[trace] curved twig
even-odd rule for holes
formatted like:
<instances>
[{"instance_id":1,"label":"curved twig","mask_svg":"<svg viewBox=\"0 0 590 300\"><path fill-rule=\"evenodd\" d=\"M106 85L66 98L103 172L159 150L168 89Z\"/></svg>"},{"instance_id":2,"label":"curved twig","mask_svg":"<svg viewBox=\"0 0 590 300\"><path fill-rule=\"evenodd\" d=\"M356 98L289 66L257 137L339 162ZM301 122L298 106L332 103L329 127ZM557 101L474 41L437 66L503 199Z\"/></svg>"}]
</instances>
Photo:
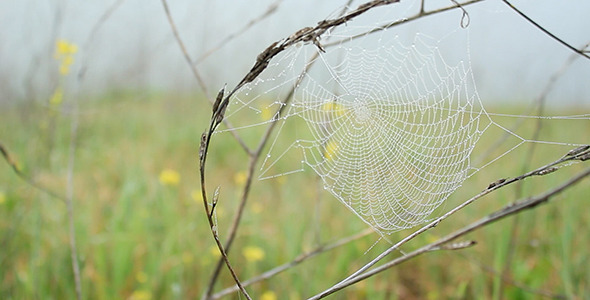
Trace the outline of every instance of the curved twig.
<instances>
[{"instance_id":1,"label":"curved twig","mask_svg":"<svg viewBox=\"0 0 590 300\"><path fill-rule=\"evenodd\" d=\"M215 46L204 52L205 53L198 57L194 63L196 65L201 63L208 57L220 49L233 39L239 36L245 32L256 24L270 16L277 11L280 4L283 0L277 0L269 5L266 10L262 14L251 20L243 27L238 31L231 34L226 37L220 42Z\"/></svg>"},{"instance_id":2,"label":"curved twig","mask_svg":"<svg viewBox=\"0 0 590 300\"><path fill-rule=\"evenodd\" d=\"M327 43L323 45L326 48L333 46L342 44L365 36L371 34L378 32L397 26L420 19L424 17L429 16L448 11L457 8L465 9L463 7L480 2L485 0L473 0L462 3L460 3L441 8L428 11L424 11L422 5L420 11L413 16L394 21L395 22L388 22L368 31L348 37L345 39ZM463 22L464 18L463 16L461 22Z\"/></svg>"},{"instance_id":3,"label":"curved twig","mask_svg":"<svg viewBox=\"0 0 590 300\"><path fill-rule=\"evenodd\" d=\"M200 160L201 190L205 209L213 235L222 254L222 258L228 266L229 261L224 254L230 248L236 233L250 189L254 167L267 140L277 123L272 121L260 143L255 152L249 152L250 158L247 179L239 206L230 230L230 235L224 249L218 238L215 226L211 217L213 213L209 208L205 183L205 165L212 134L218 126L224 119L225 113L231 97L243 86L257 78L267 67L270 61L277 55L288 48L300 42L313 43L320 51L324 51L322 46L319 42L320 37L330 29L343 24L352 19L375 7L399 2L399 0L374 0L361 5L356 9L335 19L321 21L314 27L302 28L287 38L273 43L259 54L254 65L236 86L224 96L225 92L221 90L213 106L213 112L208 130L202 134L200 152L199 150ZM220 263L218 263L203 298L210 297L215 282L220 270ZM295 87L291 91L283 100L286 104L290 100ZM285 106L279 108L279 115ZM236 282L242 291L241 283ZM232 274L236 280L237 277Z\"/></svg>"},{"instance_id":4,"label":"curved twig","mask_svg":"<svg viewBox=\"0 0 590 300\"><path fill-rule=\"evenodd\" d=\"M193 64L192 59L189 54L183 41L180 36L170 12L167 4L167 0L161 0L165 11L166 16L172 31L177 42L182 52L184 57L188 64L191 70L204 94L209 102L213 102L209 98L209 94L208 89L195 64ZM245 152L250 153L251 151L249 147L245 143L241 137L234 131L230 131L233 137L244 150ZM228 120L223 120L225 125L229 128L233 128L232 124L227 121Z\"/></svg>"},{"instance_id":5,"label":"curved twig","mask_svg":"<svg viewBox=\"0 0 590 300\"><path fill-rule=\"evenodd\" d=\"M506 0L501 0L518 14L525 19L544 33L548 35L552 38L568 48L578 54L588 59L590 59L590 57L587 53L586 51L577 49L568 43L564 41L543 27L537 23Z\"/></svg>"},{"instance_id":6,"label":"curved twig","mask_svg":"<svg viewBox=\"0 0 590 300\"><path fill-rule=\"evenodd\" d=\"M557 170L560 165L566 162L577 161L583 161L590 160L590 145L586 145L571 150L561 158L551 163L516 177L509 179L503 178L491 183L483 191L462 203L443 215L404 238L389 248L365 265L346 278L342 280L323 292L310 299L318 299L323 297L343 288L343 287L348 286L350 282L357 282L356 279L360 277L377 263L390 254L398 249L405 244L419 235L435 227L441 222L473 202L492 192L507 185L520 181L533 176L543 176L551 173Z\"/></svg>"},{"instance_id":7,"label":"curved twig","mask_svg":"<svg viewBox=\"0 0 590 300\"><path fill-rule=\"evenodd\" d=\"M361 232L351 236L343 238L328 245L320 246L313 250L301 254L291 261L287 263L278 266L257 276L242 282L243 286L247 286L268 279L301 263L322 253L329 251L357 240L374 232L373 228L367 228ZM233 286L222 290L215 294L211 295L210 299L218 299L238 290L238 286Z\"/></svg>"},{"instance_id":8,"label":"curved twig","mask_svg":"<svg viewBox=\"0 0 590 300\"><path fill-rule=\"evenodd\" d=\"M473 231L484 227L503 218L510 216L535 207L541 204L548 202L551 197L558 194L577 183L586 177L590 175L590 168L587 169L572 178L561 185L547 192L540 195L510 204L492 213L487 216L464 227L440 239L435 242L422 247L412 252L397 258L385 264L353 278L321 293L308 299L321 299L342 289L364 280L368 278L420 255L431 251Z\"/></svg>"},{"instance_id":9,"label":"curved twig","mask_svg":"<svg viewBox=\"0 0 590 300\"><path fill-rule=\"evenodd\" d=\"M17 163L12 157L6 147L0 141L0 153L4 159L10 166L16 175L28 184L38 190L50 196L59 200L65 204L66 200L65 196L61 195L51 190L36 182L26 174L21 171Z\"/></svg>"}]
</instances>

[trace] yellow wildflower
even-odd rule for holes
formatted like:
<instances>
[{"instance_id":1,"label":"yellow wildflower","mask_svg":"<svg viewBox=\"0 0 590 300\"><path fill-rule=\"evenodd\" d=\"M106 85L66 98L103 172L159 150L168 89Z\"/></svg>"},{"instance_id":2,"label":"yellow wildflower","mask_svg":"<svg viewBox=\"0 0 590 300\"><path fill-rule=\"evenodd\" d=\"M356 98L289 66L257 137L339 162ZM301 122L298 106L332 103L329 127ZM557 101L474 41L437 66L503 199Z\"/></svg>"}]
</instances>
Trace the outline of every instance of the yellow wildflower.
<instances>
[{"instance_id":1,"label":"yellow wildflower","mask_svg":"<svg viewBox=\"0 0 590 300\"><path fill-rule=\"evenodd\" d=\"M210 254L214 257L217 258L221 257L221 252L220 254L219 250L217 246L211 246L209 250Z\"/></svg>"},{"instance_id":2,"label":"yellow wildflower","mask_svg":"<svg viewBox=\"0 0 590 300\"><path fill-rule=\"evenodd\" d=\"M260 298L262 300L276 300L277 298L276 294L272 291L267 291L263 293Z\"/></svg>"},{"instance_id":3,"label":"yellow wildflower","mask_svg":"<svg viewBox=\"0 0 590 300\"><path fill-rule=\"evenodd\" d=\"M338 116L344 115L343 114L343 109L341 105L333 101L330 101L323 104L322 108L325 112L329 112L333 113Z\"/></svg>"},{"instance_id":4,"label":"yellow wildflower","mask_svg":"<svg viewBox=\"0 0 590 300\"><path fill-rule=\"evenodd\" d=\"M58 86L54 92L52 96L49 101L49 104L54 107L59 106L63 101L63 90L61 86Z\"/></svg>"},{"instance_id":5,"label":"yellow wildflower","mask_svg":"<svg viewBox=\"0 0 590 300\"><path fill-rule=\"evenodd\" d=\"M277 183L282 186L283 185L287 182L286 181L287 176L280 176L276 178Z\"/></svg>"},{"instance_id":6,"label":"yellow wildflower","mask_svg":"<svg viewBox=\"0 0 590 300\"><path fill-rule=\"evenodd\" d=\"M62 61L62 64L68 66L72 64L73 64L74 60L73 56L69 55L67 56L65 56Z\"/></svg>"},{"instance_id":7,"label":"yellow wildflower","mask_svg":"<svg viewBox=\"0 0 590 300\"><path fill-rule=\"evenodd\" d=\"M258 247L254 246L248 246L243 249L242 253L248 262L256 262L261 260L264 258L265 254L264 250Z\"/></svg>"},{"instance_id":8,"label":"yellow wildflower","mask_svg":"<svg viewBox=\"0 0 590 300\"><path fill-rule=\"evenodd\" d=\"M170 169L166 169L161 172L159 176L159 180L162 185L169 186L176 186L179 184L180 180L180 175L177 171Z\"/></svg>"},{"instance_id":9,"label":"yellow wildflower","mask_svg":"<svg viewBox=\"0 0 590 300\"><path fill-rule=\"evenodd\" d=\"M151 292L144 290L137 290L132 293L132 295L127 299L132 300L149 300L153 297L152 296Z\"/></svg>"},{"instance_id":10,"label":"yellow wildflower","mask_svg":"<svg viewBox=\"0 0 590 300\"><path fill-rule=\"evenodd\" d=\"M56 42L56 47L54 56L56 60L60 61L59 71L61 75L66 75L70 72L70 67L74 62L74 54L78 52L78 47L73 43L71 43L63 39L61 39Z\"/></svg>"},{"instance_id":11,"label":"yellow wildflower","mask_svg":"<svg viewBox=\"0 0 590 300\"><path fill-rule=\"evenodd\" d=\"M69 74L69 65L67 65L63 63L62 63L59 68L59 72L61 75L65 75Z\"/></svg>"},{"instance_id":12,"label":"yellow wildflower","mask_svg":"<svg viewBox=\"0 0 590 300\"><path fill-rule=\"evenodd\" d=\"M338 149L338 145L336 142L332 141L329 141L325 147L325 157L329 160L335 159L334 158Z\"/></svg>"},{"instance_id":13,"label":"yellow wildflower","mask_svg":"<svg viewBox=\"0 0 590 300\"><path fill-rule=\"evenodd\" d=\"M192 263L194 259L194 258L191 252L186 251L184 252L183 252L181 256L181 261L182 259L183 264L187 265Z\"/></svg>"},{"instance_id":14,"label":"yellow wildflower","mask_svg":"<svg viewBox=\"0 0 590 300\"><path fill-rule=\"evenodd\" d=\"M234 175L234 183L239 186L243 185L246 183L247 177L247 173L244 171L240 171Z\"/></svg>"},{"instance_id":15,"label":"yellow wildflower","mask_svg":"<svg viewBox=\"0 0 590 300\"><path fill-rule=\"evenodd\" d=\"M67 40L63 39L59 39L56 43L56 47L55 58L58 59L66 55L71 55L75 54L78 50L78 48L76 44L68 42Z\"/></svg>"},{"instance_id":16,"label":"yellow wildflower","mask_svg":"<svg viewBox=\"0 0 590 300\"><path fill-rule=\"evenodd\" d=\"M251 209L253 213L258 214L262 212L263 210L263 205L259 202L253 202L251 206Z\"/></svg>"},{"instance_id":17,"label":"yellow wildflower","mask_svg":"<svg viewBox=\"0 0 590 300\"><path fill-rule=\"evenodd\" d=\"M193 200L194 201L198 203L202 203L203 200L201 191L199 190L193 190L190 195Z\"/></svg>"},{"instance_id":18,"label":"yellow wildflower","mask_svg":"<svg viewBox=\"0 0 590 300\"><path fill-rule=\"evenodd\" d=\"M2 191L0 191L0 205L5 203L6 201L6 194Z\"/></svg>"},{"instance_id":19,"label":"yellow wildflower","mask_svg":"<svg viewBox=\"0 0 590 300\"><path fill-rule=\"evenodd\" d=\"M137 282L142 283L143 283L147 282L148 278L146 273L141 271L136 274L136 278Z\"/></svg>"},{"instance_id":20,"label":"yellow wildflower","mask_svg":"<svg viewBox=\"0 0 590 300\"><path fill-rule=\"evenodd\" d=\"M263 107L261 110L261 118L263 121L267 121L270 120L273 115L273 114L272 110L268 107Z\"/></svg>"}]
</instances>

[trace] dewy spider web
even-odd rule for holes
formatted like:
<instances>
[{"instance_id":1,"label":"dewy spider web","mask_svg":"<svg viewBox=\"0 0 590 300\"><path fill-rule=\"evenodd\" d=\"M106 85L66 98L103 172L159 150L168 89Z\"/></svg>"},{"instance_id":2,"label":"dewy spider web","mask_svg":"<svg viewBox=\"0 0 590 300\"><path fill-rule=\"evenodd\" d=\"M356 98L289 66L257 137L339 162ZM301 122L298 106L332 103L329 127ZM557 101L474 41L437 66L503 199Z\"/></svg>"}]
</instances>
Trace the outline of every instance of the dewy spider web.
<instances>
[{"instance_id":1,"label":"dewy spider web","mask_svg":"<svg viewBox=\"0 0 590 300\"><path fill-rule=\"evenodd\" d=\"M470 154L485 127L480 121L483 111L475 93L470 93L471 74L463 65L447 66L428 38L418 35L411 47L403 46L399 41L371 50L355 47L345 48L341 63L333 65L327 61L323 61L337 87L334 92L323 89L322 84L309 73L304 87L293 100L292 113L303 116L315 140L298 144L304 151L305 162L323 179L326 189L379 231L389 232L410 227L422 222L467 178Z\"/></svg>"},{"instance_id":2,"label":"dewy spider web","mask_svg":"<svg viewBox=\"0 0 590 300\"><path fill-rule=\"evenodd\" d=\"M304 166L310 167L322 179L324 188L366 222L382 234L387 234L422 223L478 168L471 168L470 156L480 137L493 122L483 108L474 86L473 76L469 65L461 61L451 65L447 63L437 46L438 41L423 34L417 34L412 42L404 43L399 37L385 38L382 34L368 36L327 49L327 53L321 53L308 71L300 75L317 49L310 45L292 49L284 54L266 72L266 79L259 79L242 89L228 109L227 115L240 130L279 121L278 132L261 167L261 178L269 178L303 170ZM293 160L293 152L297 152L301 167L285 172L276 172L277 167L283 160ZM245 118L243 125L239 125L241 113L252 111L262 118L263 122ZM280 102L293 86L295 91L290 102L284 104ZM278 139L292 136L290 147ZM288 122L296 123L295 130L284 129ZM283 105L283 114L273 114Z\"/></svg>"}]
</instances>

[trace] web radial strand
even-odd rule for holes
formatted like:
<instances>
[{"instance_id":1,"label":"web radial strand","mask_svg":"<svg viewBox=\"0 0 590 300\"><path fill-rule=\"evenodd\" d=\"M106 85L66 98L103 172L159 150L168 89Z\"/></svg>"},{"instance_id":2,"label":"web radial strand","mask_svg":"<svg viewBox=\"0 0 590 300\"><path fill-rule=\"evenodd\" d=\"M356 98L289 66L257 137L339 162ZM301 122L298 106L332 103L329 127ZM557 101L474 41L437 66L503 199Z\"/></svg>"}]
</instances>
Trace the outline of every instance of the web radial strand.
<instances>
[{"instance_id":1,"label":"web radial strand","mask_svg":"<svg viewBox=\"0 0 590 300\"><path fill-rule=\"evenodd\" d=\"M320 63L308 73L295 94L289 114L301 117L305 122L313 139L296 143L303 150L304 162L322 178L325 188L366 222L385 235L421 223L468 177L471 152L484 129L479 120L483 113L477 94L472 89L473 81L470 70L460 63L455 66L447 66L432 39L418 35L413 44L407 47L396 39L373 48L358 46L342 46L323 54Z\"/></svg>"}]
</instances>

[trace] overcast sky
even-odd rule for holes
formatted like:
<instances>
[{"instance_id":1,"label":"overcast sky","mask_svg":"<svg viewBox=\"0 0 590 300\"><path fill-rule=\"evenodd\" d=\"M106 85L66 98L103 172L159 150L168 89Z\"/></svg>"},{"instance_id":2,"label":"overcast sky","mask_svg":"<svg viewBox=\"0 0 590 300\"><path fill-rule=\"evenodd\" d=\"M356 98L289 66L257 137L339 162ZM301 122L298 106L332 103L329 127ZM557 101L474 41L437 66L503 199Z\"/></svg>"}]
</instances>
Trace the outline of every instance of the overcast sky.
<instances>
[{"instance_id":1,"label":"overcast sky","mask_svg":"<svg viewBox=\"0 0 590 300\"><path fill-rule=\"evenodd\" d=\"M76 81L74 75L65 79L67 87L90 93L98 93L114 88L139 89L157 91L166 90L195 91L199 88L174 40L160 0L124 0L105 22L99 23L101 16L118 1L108 0L70 1L7 0L0 2L0 87L4 92L0 103L25 98L42 98L50 95L57 82L57 64L53 57L55 39L63 38L76 43L80 48L73 66L74 74L83 66L88 70L83 82ZM484 102L520 99L531 99L538 95L552 74L562 66L572 52L545 35L517 15L499 0L487 0L467 7L471 22L469 29L469 50L477 88ZM208 86L217 91L224 83L232 85L248 71L258 54L271 43L289 35L300 28L312 25L328 16L335 16L344 1L283 0L275 13L230 42L198 65ZM169 5L180 32L194 60L229 35L238 31L254 18L263 13L274 0L245 1L227 0L206 1L169 0ZM559 1L537 0L514 0L513 4L549 30L577 48L590 41L590 0ZM549 98L551 103L588 104L590 100L590 59L579 58L563 75ZM417 32L425 32L436 36L440 27L458 27L461 17L460 9L394 28L390 33L402 36L412 36ZM395 19L415 13L417 6L414 1L404 1L384 9L377 9L371 17L374 23ZM466 46L441 44L441 52L450 55L466 51ZM445 6L453 2L440 0L428 1L426 9L434 7L428 3ZM363 2L354 1L353 8Z\"/></svg>"}]
</instances>

